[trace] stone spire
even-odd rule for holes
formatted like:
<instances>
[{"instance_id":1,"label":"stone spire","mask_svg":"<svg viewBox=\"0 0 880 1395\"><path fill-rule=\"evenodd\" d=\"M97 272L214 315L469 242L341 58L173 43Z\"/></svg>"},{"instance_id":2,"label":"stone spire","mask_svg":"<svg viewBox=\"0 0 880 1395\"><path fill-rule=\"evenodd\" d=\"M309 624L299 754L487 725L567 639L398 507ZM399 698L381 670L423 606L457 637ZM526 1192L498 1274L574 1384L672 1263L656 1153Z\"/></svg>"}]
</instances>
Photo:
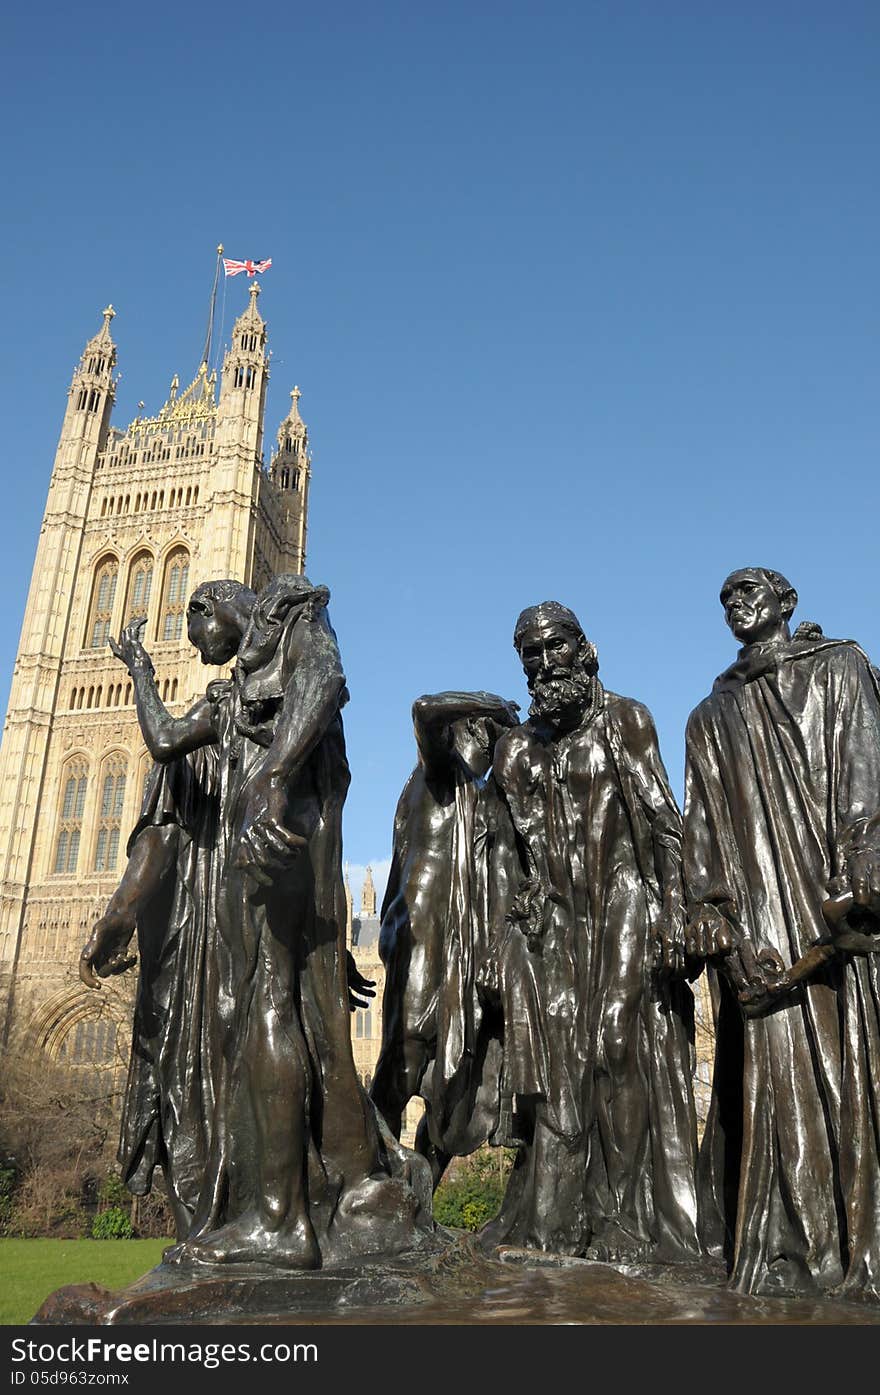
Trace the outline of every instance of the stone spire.
<instances>
[{"instance_id":1,"label":"stone spire","mask_svg":"<svg viewBox=\"0 0 880 1395\"><path fill-rule=\"evenodd\" d=\"M264 322L257 308L257 300L261 292L261 288L258 280L255 276L249 288L249 303L247 308L236 323L236 329L239 325L248 324L256 324L263 326Z\"/></svg>"},{"instance_id":2,"label":"stone spire","mask_svg":"<svg viewBox=\"0 0 880 1395\"><path fill-rule=\"evenodd\" d=\"M259 286L252 285L248 306L233 327L231 345L224 358L217 414L213 484L219 508L213 517L210 543L199 560L203 576L230 576L234 559L241 555L250 557L247 535L253 529L253 519L239 512L238 500L256 500L263 472L262 451L264 414L269 365L266 349L267 328L258 311L256 303Z\"/></svg>"},{"instance_id":3,"label":"stone spire","mask_svg":"<svg viewBox=\"0 0 880 1395\"><path fill-rule=\"evenodd\" d=\"M375 917L376 913L377 899L370 866L367 865L362 889L361 906L361 911L364 916Z\"/></svg>"},{"instance_id":4,"label":"stone spire","mask_svg":"<svg viewBox=\"0 0 880 1395\"><path fill-rule=\"evenodd\" d=\"M116 364L117 350L110 333L110 323L115 314L112 305L108 305L103 312L103 321L99 330L86 343L72 380L68 395L78 411L86 411L92 415L98 414L102 418L101 445L109 422L109 411L115 395L113 372Z\"/></svg>"},{"instance_id":5,"label":"stone spire","mask_svg":"<svg viewBox=\"0 0 880 1395\"><path fill-rule=\"evenodd\" d=\"M99 331L90 342L90 346L98 346L113 347L113 342L110 330L110 323L115 316L116 312L112 304L110 304L102 311L103 318L103 322Z\"/></svg>"},{"instance_id":6,"label":"stone spire","mask_svg":"<svg viewBox=\"0 0 880 1395\"><path fill-rule=\"evenodd\" d=\"M309 471L310 457L308 445L308 429L299 412L298 404L301 394L299 387L295 385L290 394L291 406L277 433L277 446L270 463L270 476L282 491L304 491Z\"/></svg>"},{"instance_id":7,"label":"stone spire","mask_svg":"<svg viewBox=\"0 0 880 1395\"><path fill-rule=\"evenodd\" d=\"M113 341L110 330L110 323L116 313L112 305L108 305L102 313L103 321L99 330L87 342L83 351L81 367L89 368L89 360L91 360L91 372L97 371L97 364L100 358L103 368L111 368L115 365L116 357L116 347Z\"/></svg>"}]
</instances>

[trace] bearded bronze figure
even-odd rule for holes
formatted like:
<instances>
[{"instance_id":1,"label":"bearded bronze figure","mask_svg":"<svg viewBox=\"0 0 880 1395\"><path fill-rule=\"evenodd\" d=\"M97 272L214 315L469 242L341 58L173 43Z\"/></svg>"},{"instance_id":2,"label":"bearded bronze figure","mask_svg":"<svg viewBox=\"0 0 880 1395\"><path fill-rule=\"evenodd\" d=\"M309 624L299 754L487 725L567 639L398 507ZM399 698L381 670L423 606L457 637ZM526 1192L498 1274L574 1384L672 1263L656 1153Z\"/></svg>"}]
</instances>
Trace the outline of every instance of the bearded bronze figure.
<instances>
[{"instance_id":1,"label":"bearded bronze figure","mask_svg":"<svg viewBox=\"0 0 880 1395\"><path fill-rule=\"evenodd\" d=\"M521 613L513 637L533 697L528 721L499 737L493 772L512 825L507 854L519 863L519 876L503 875L517 889L507 909L507 935L500 967L504 1023L504 1085L519 1151L501 1212L485 1231L484 1239L603 1259L687 1259L699 1256L694 1175L696 1128L690 1077L691 992L678 972L683 966L681 819L663 765L651 716L641 704L606 691L598 677L598 655L571 609L551 600Z\"/></svg>"}]
</instances>

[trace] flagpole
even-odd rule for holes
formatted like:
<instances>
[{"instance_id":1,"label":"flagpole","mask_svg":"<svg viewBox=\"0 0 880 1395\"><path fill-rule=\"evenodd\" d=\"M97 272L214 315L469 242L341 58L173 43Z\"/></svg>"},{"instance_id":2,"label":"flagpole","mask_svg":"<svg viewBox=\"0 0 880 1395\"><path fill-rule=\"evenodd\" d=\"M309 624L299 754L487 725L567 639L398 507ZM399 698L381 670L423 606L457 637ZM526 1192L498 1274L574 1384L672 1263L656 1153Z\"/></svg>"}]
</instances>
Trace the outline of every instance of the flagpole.
<instances>
[{"instance_id":1,"label":"flagpole","mask_svg":"<svg viewBox=\"0 0 880 1395\"><path fill-rule=\"evenodd\" d=\"M222 244L217 245L217 259L210 303L205 345L202 357L202 364L209 365L213 334L215 309L222 253L224 249Z\"/></svg>"}]
</instances>

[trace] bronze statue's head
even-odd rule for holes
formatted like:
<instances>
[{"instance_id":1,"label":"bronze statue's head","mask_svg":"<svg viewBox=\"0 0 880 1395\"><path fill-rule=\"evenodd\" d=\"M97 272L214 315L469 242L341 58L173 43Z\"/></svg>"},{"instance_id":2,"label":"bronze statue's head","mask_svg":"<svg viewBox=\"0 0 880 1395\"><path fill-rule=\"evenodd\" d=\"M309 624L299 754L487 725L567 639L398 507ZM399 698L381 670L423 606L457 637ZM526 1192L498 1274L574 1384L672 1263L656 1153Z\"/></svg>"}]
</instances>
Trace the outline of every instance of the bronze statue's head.
<instances>
[{"instance_id":1,"label":"bronze statue's head","mask_svg":"<svg viewBox=\"0 0 880 1395\"><path fill-rule=\"evenodd\" d=\"M191 595L187 609L187 628L190 641L199 650L204 664L219 665L227 663L235 656L248 625L256 599L255 593L242 583L232 579L219 579L202 583Z\"/></svg>"},{"instance_id":2,"label":"bronze statue's head","mask_svg":"<svg viewBox=\"0 0 880 1395\"><path fill-rule=\"evenodd\" d=\"M796 590L780 572L766 568L751 567L736 570L727 577L721 589L720 598L728 625L736 638L744 645L763 642L778 637L788 638L788 622L796 607L798 599Z\"/></svg>"},{"instance_id":3,"label":"bronze statue's head","mask_svg":"<svg viewBox=\"0 0 880 1395\"><path fill-rule=\"evenodd\" d=\"M587 638L574 612L557 601L547 601L526 609L519 615L514 632L514 643L526 674L529 691L533 698L530 714L556 727L569 726L577 722L593 701L598 687L598 658L596 648Z\"/></svg>"}]
</instances>

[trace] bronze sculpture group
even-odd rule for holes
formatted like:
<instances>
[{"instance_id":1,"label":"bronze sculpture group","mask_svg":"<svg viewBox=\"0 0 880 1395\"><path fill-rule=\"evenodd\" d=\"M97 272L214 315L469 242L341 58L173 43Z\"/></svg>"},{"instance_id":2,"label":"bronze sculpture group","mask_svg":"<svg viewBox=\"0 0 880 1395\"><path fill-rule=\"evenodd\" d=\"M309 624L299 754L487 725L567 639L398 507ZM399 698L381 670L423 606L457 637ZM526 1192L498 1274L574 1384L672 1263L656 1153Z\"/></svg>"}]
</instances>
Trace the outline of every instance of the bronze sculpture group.
<instances>
[{"instance_id":1,"label":"bronze sculpture group","mask_svg":"<svg viewBox=\"0 0 880 1395\"><path fill-rule=\"evenodd\" d=\"M349 779L340 712L348 696L324 589L299 576L277 577L259 596L227 579L199 586L188 604L188 634L207 664L235 664L182 719L163 708L136 622L113 647L132 675L141 729L155 762L123 879L80 960L86 983L131 967L130 940L137 930L141 974L119 1156L128 1187L142 1193L162 1167L180 1241L166 1258L184 1266L253 1263L295 1270L434 1246L429 1196L449 1161L487 1142L517 1149L504 1201L480 1243L608 1261L670 1263L724 1257L733 1287L753 1294L834 1292L880 1300L880 923L880 688L876 671L855 643L828 639L814 624L788 630L797 594L778 572L750 567L726 578L720 601L741 651L688 721L685 816L676 808L648 709L603 688L596 651L570 609L549 601L521 613L513 637L532 701L524 722L515 703L488 693L446 692L417 699L413 712L419 761L400 798L379 943L386 970L382 1050L368 1099L355 1074L347 1019L364 985L346 951L340 817ZM699 1150L693 1096L693 979L709 971L717 1044L710 1114ZM402 1111L415 1094L426 1104L414 1154L399 1144Z\"/></svg>"}]
</instances>

